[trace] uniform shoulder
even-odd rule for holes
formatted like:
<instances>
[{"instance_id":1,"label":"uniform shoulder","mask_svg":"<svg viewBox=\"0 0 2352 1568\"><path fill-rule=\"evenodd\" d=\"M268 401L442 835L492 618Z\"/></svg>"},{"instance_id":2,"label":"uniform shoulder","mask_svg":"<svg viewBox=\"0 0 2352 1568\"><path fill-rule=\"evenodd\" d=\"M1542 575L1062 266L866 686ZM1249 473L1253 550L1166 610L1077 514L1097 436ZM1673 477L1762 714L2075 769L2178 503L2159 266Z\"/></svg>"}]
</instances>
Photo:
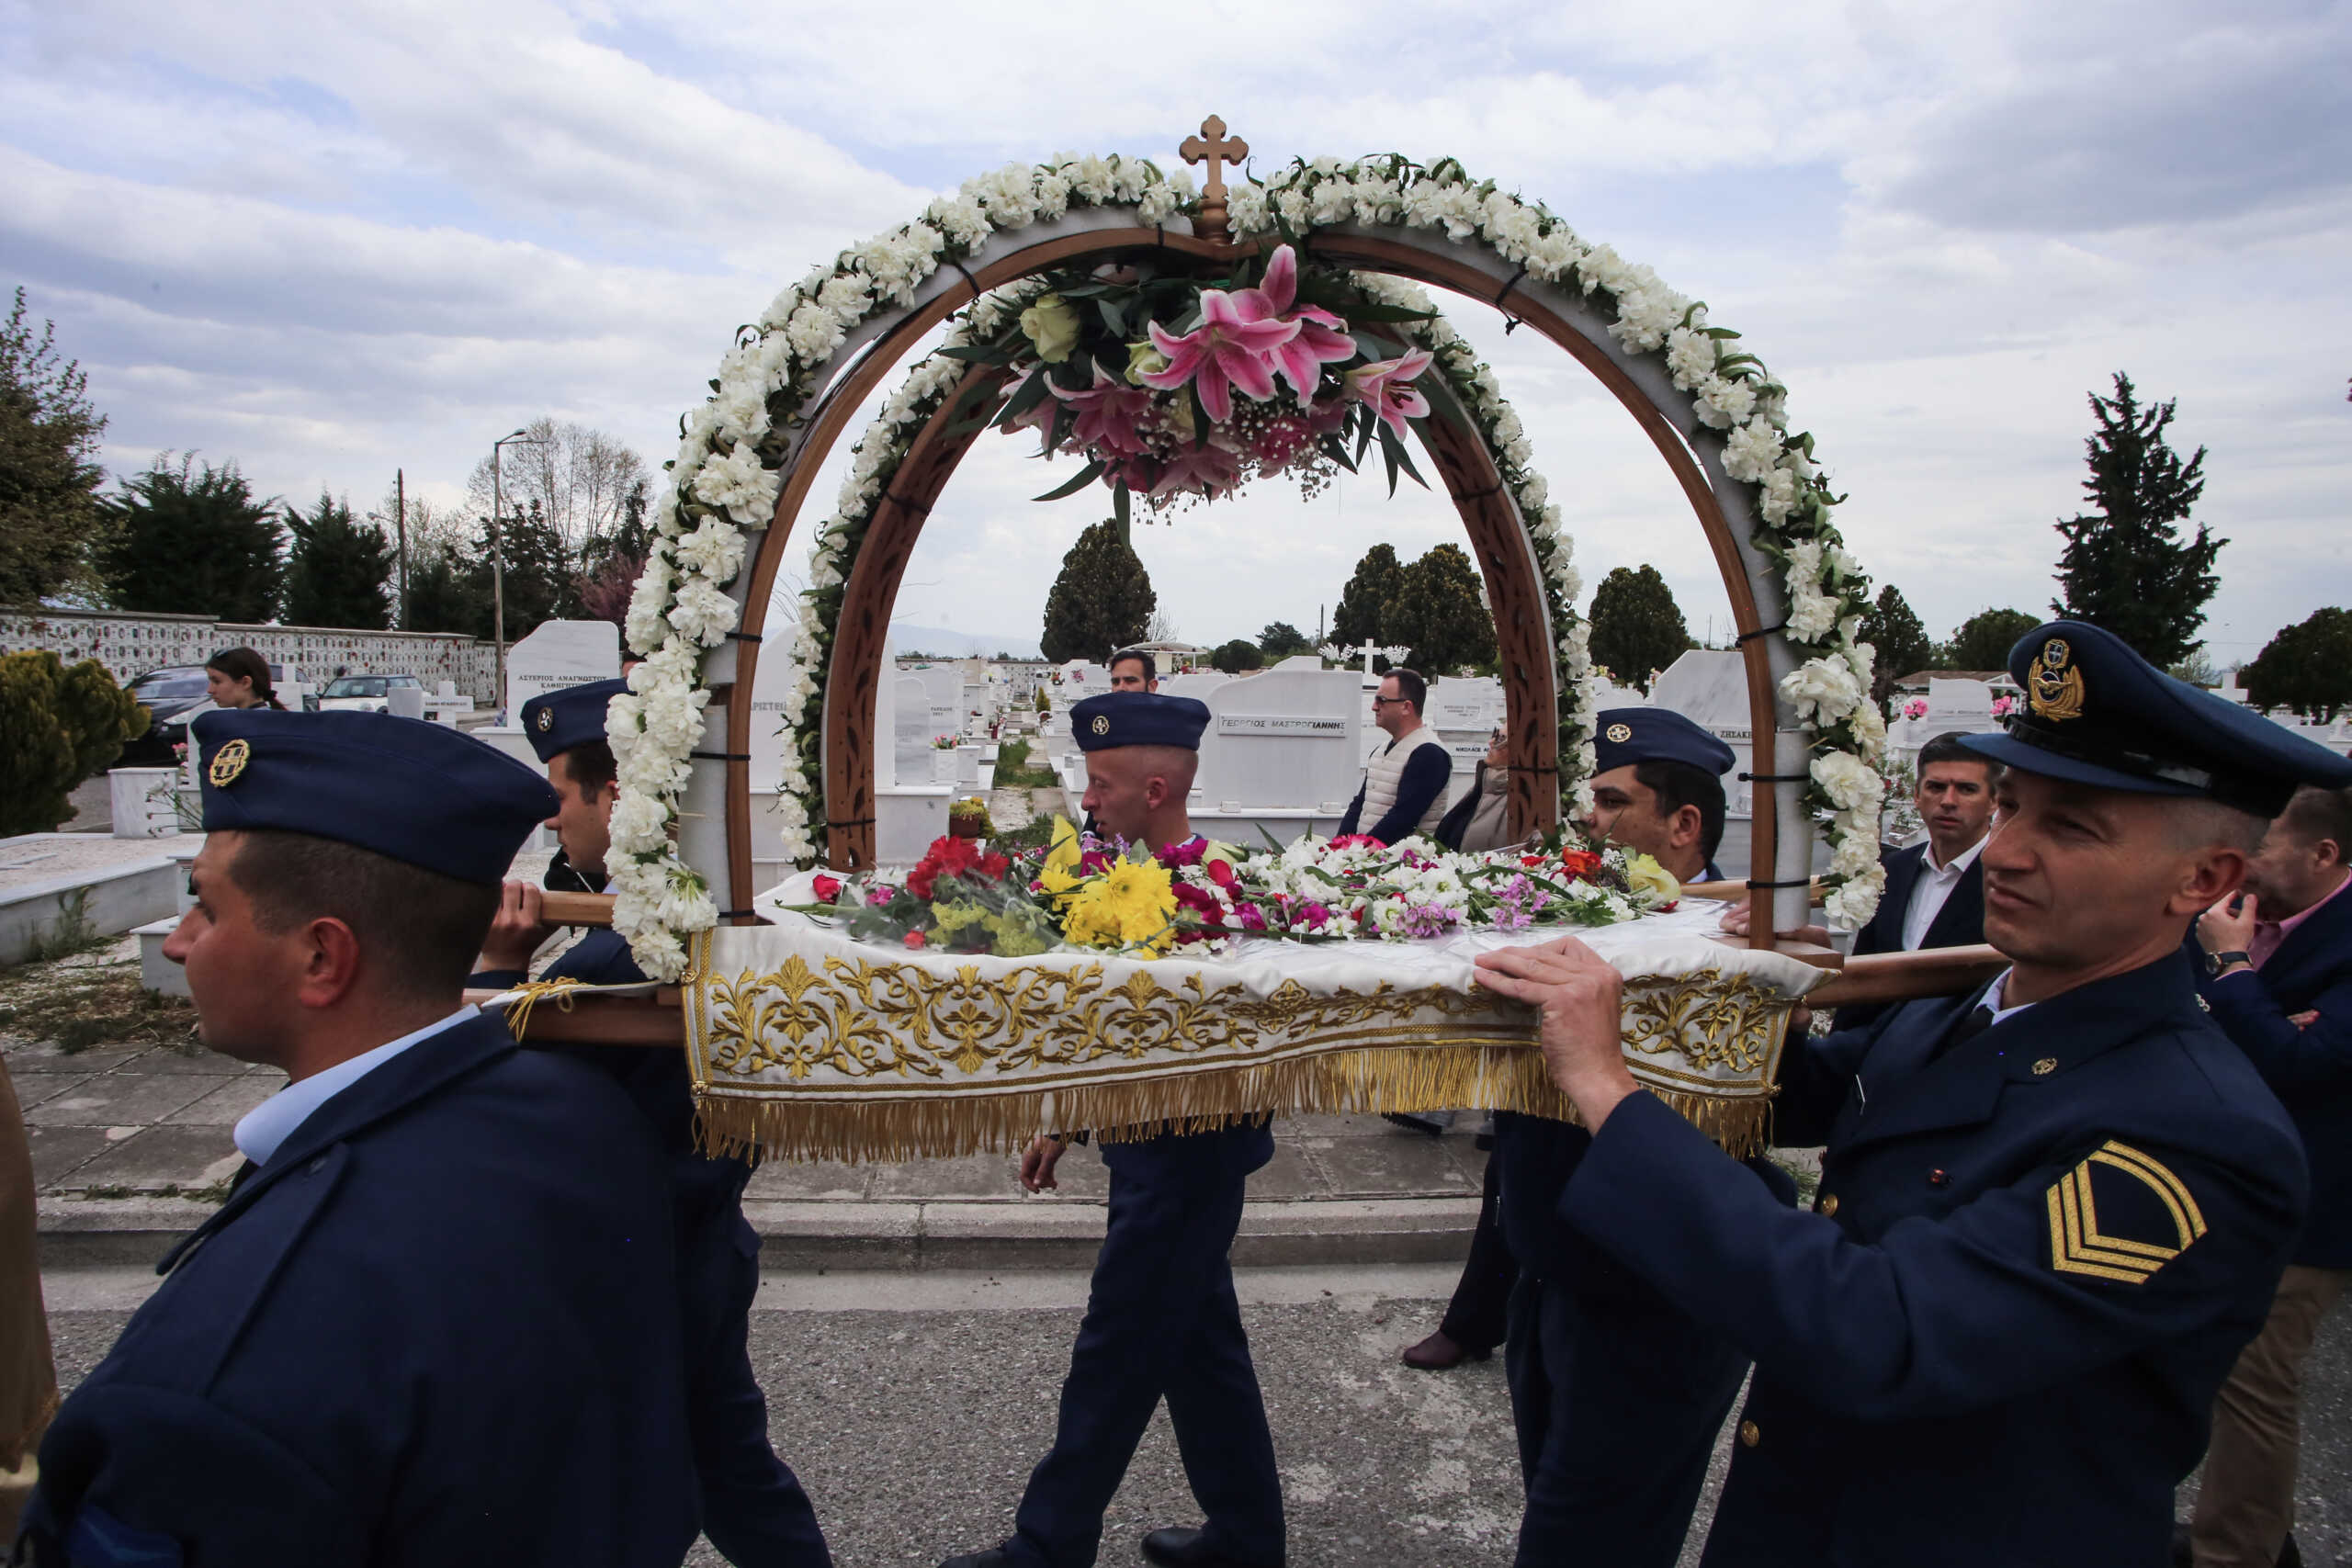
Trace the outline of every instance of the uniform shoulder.
<instances>
[{"instance_id":1,"label":"uniform shoulder","mask_svg":"<svg viewBox=\"0 0 2352 1568\"><path fill-rule=\"evenodd\" d=\"M2183 1125L2179 1140L2274 1162L2286 1156L2288 1163L2301 1166L2300 1140L2287 1111L2245 1054L2211 1018L2202 1013L2170 1022L2148 1040L2152 1058L2170 1065L2162 1080L2174 1089L2165 1099Z\"/></svg>"}]
</instances>

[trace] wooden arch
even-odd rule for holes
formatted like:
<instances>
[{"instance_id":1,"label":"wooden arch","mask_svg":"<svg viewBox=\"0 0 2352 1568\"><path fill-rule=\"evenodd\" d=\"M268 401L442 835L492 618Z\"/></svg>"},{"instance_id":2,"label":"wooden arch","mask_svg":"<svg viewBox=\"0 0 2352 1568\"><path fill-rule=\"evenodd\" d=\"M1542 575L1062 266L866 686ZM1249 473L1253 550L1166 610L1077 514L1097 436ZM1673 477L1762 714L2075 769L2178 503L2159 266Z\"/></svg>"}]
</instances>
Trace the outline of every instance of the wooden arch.
<instances>
[{"instance_id":1,"label":"wooden arch","mask_svg":"<svg viewBox=\"0 0 2352 1568\"><path fill-rule=\"evenodd\" d=\"M1178 227L1140 226L1127 211L1086 209L993 236L961 264L940 268L907 305L869 319L814 378L815 393L786 454L775 516L729 592L742 608L739 635L706 661L711 713L681 807L683 858L698 868L726 867L720 908L745 923L754 897L751 762L752 683L775 578L818 470L869 396L946 316L987 292L1030 276L1149 248L1227 265L1271 242L1204 240ZM1777 575L1753 544L1752 495L1720 468L1720 442L1655 358L1623 350L1583 298L1531 277L1476 243L1452 241L1441 231L1351 225L1315 230L1299 247L1318 262L1396 276L1497 305L1567 352L1611 392L1647 434L1677 479L1713 549L1731 604L1749 682L1754 775L1774 781L1783 753L1800 770L1804 753L1776 698L1778 682L1797 661L1782 634L1787 599ZM926 514L978 431L950 436L937 415L920 434L876 516L846 588L823 714L828 853L837 866L871 863L874 807L871 718L891 602ZM1481 440L1428 421L1424 440L1470 532L1494 607L1504 667L1513 766L1530 769L1513 804L1514 819L1531 825L1556 821L1557 790L1534 786L1556 772L1555 657L1538 564ZM1811 843L1800 775L1756 791L1750 877L1799 886L1810 872ZM1758 945L1770 945L1770 927L1802 924L1802 886L1778 889L1774 921L1758 923Z\"/></svg>"}]
</instances>

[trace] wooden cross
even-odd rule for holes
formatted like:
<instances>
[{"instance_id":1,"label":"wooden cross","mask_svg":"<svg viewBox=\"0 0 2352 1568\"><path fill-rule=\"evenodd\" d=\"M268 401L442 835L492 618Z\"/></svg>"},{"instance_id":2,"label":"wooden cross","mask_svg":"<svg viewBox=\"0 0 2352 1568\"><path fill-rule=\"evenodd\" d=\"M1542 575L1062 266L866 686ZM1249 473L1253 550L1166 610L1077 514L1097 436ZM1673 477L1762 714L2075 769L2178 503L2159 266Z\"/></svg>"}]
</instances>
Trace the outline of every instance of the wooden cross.
<instances>
[{"instance_id":1,"label":"wooden cross","mask_svg":"<svg viewBox=\"0 0 2352 1568\"><path fill-rule=\"evenodd\" d=\"M1186 138L1178 150L1187 164L1206 164L1200 219L1194 231L1201 239L1220 243L1228 240L1227 190L1221 165L1230 164L1237 167L1250 154L1247 143L1238 138L1227 139L1227 127L1221 118L1213 114L1202 122L1201 134Z\"/></svg>"}]
</instances>

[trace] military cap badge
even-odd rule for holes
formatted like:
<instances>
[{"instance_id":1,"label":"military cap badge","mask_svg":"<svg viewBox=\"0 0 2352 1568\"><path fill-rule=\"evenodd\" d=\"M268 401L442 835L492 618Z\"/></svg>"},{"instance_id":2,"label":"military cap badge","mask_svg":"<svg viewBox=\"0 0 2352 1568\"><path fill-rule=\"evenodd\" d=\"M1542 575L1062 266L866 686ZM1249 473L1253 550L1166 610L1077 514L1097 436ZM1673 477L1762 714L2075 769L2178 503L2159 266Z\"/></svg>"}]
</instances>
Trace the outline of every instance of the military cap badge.
<instances>
[{"instance_id":1,"label":"military cap badge","mask_svg":"<svg viewBox=\"0 0 2352 1568\"><path fill-rule=\"evenodd\" d=\"M2086 684L2080 669L2072 667L2072 649L2064 637L2051 637L2030 670L2028 700L2030 711L2038 717L2056 723L2081 716L2086 694Z\"/></svg>"},{"instance_id":2,"label":"military cap badge","mask_svg":"<svg viewBox=\"0 0 2352 1568\"><path fill-rule=\"evenodd\" d=\"M244 739L229 739L211 758L207 764L207 778L216 787L224 787L234 782L245 769L251 758L250 746Z\"/></svg>"},{"instance_id":3,"label":"military cap badge","mask_svg":"<svg viewBox=\"0 0 2352 1568\"><path fill-rule=\"evenodd\" d=\"M552 728L555 722L555 715L551 707L540 707L536 719L537 728L543 732Z\"/></svg>"},{"instance_id":4,"label":"military cap badge","mask_svg":"<svg viewBox=\"0 0 2352 1568\"><path fill-rule=\"evenodd\" d=\"M1615 744L1623 744L1631 740L1633 733L1630 726L1621 723L1611 726L1606 733L1609 740Z\"/></svg>"},{"instance_id":5,"label":"military cap badge","mask_svg":"<svg viewBox=\"0 0 2352 1568\"><path fill-rule=\"evenodd\" d=\"M1092 732L1098 736L1109 733L1111 722L1107 715L1099 714L1094 716L1091 725Z\"/></svg>"}]
</instances>

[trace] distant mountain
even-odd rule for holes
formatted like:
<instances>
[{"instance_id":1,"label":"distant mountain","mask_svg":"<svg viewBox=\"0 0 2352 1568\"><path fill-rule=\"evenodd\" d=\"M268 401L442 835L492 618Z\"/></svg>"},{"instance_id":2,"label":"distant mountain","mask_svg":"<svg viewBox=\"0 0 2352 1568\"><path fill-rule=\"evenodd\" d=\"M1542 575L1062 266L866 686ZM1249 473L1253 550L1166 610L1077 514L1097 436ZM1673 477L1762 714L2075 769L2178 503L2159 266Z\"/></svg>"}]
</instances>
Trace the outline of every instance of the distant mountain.
<instances>
[{"instance_id":1,"label":"distant mountain","mask_svg":"<svg viewBox=\"0 0 2352 1568\"><path fill-rule=\"evenodd\" d=\"M917 652L951 657L989 657L1001 651L1023 660L1039 658L1039 642L1036 636L1022 637L985 633L970 633L910 624L895 624L889 630L889 650L894 654Z\"/></svg>"}]
</instances>

